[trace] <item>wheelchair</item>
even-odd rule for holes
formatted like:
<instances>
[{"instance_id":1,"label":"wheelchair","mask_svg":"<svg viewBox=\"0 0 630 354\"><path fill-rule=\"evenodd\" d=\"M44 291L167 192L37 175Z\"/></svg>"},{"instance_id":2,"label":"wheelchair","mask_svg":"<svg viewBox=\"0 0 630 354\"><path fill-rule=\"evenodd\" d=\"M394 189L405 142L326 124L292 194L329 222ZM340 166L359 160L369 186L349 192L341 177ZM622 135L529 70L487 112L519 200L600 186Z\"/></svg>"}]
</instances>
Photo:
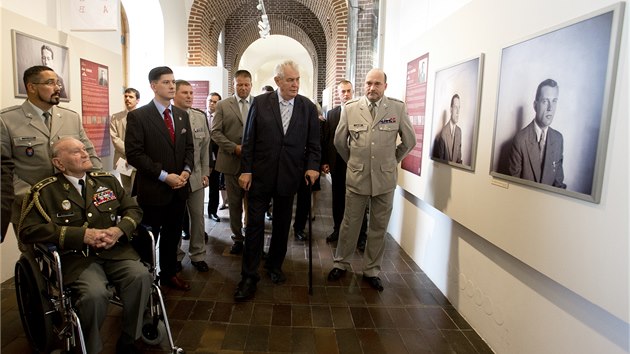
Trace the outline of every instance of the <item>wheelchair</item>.
<instances>
[{"instance_id":1,"label":"wheelchair","mask_svg":"<svg viewBox=\"0 0 630 354\"><path fill-rule=\"evenodd\" d=\"M23 252L15 266L15 286L20 317L27 338L36 353L48 353L57 350L64 352L72 352L80 349L80 353L87 353L80 321L74 308L70 290L63 286L63 276L61 270L61 256L55 245L47 244L35 244L32 251ZM156 274L155 241L153 234L148 228L141 226L135 232L132 242L133 246L139 254L142 262L146 264L153 277L152 287L142 329L142 341L149 345L159 345L166 334L170 347L170 353L183 354L184 350L175 345L168 321L163 295L158 284L159 280ZM122 306L119 298L115 295L110 303Z\"/></svg>"}]
</instances>

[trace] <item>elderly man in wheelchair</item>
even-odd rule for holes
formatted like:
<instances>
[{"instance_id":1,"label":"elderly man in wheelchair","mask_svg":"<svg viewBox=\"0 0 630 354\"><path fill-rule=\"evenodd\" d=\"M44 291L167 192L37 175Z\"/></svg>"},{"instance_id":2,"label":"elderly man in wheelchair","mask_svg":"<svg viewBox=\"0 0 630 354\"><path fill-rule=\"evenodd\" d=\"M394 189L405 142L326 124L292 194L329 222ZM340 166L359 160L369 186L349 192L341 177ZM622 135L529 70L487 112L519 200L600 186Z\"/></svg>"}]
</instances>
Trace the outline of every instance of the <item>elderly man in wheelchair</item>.
<instances>
[{"instance_id":1,"label":"elderly man in wheelchair","mask_svg":"<svg viewBox=\"0 0 630 354\"><path fill-rule=\"evenodd\" d=\"M52 163L61 172L34 185L24 202L19 227L19 238L23 244L53 243L61 255L61 266L64 286L72 290L74 308L79 318L87 353L100 353L103 347L99 330L105 319L109 302L113 295L110 284L115 287L123 307L122 332L116 347L117 353L138 353L135 343L142 333L143 319L152 288L153 277L145 265L139 261L139 256L130 243L136 229L142 218L142 211L132 197L126 193L115 177L105 172L90 172L92 164L83 144L75 138L62 138L53 145Z\"/></svg>"}]
</instances>

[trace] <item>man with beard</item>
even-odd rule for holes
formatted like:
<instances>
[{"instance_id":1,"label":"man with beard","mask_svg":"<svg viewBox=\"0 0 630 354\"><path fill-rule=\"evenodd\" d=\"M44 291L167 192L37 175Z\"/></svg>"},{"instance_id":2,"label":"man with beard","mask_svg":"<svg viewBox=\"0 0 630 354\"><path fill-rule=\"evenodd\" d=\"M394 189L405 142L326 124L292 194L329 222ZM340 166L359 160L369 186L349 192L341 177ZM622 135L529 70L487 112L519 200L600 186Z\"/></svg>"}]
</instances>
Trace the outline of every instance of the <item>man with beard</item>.
<instances>
[{"instance_id":1,"label":"man with beard","mask_svg":"<svg viewBox=\"0 0 630 354\"><path fill-rule=\"evenodd\" d=\"M16 227L20 212L22 201L28 190L37 182L52 175L56 172L50 158L52 154L51 145L62 137L75 137L84 144L92 162L93 170L102 170L102 164L100 158L96 156L94 146L87 136L80 117L77 113L66 108L58 107L62 85L57 74L50 68L46 66L33 66L24 72L23 79L27 92L27 99L22 105L10 107L0 112L0 135L2 155L2 169L13 178L3 180L2 190L6 188L4 180L13 180L15 199L12 210L12 222Z\"/></svg>"}]
</instances>

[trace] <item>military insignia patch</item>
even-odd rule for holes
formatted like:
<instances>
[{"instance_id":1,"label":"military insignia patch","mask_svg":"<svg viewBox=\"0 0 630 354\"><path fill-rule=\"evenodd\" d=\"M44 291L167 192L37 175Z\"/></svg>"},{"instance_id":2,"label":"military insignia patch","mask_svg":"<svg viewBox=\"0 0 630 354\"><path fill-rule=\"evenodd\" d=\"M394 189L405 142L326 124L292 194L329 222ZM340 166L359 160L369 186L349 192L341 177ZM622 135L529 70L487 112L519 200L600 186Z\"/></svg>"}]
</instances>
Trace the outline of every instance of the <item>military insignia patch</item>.
<instances>
[{"instance_id":1,"label":"military insignia patch","mask_svg":"<svg viewBox=\"0 0 630 354\"><path fill-rule=\"evenodd\" d=\"M61 204L63 210L67 210L66 211L71 209L71 204L69 200L63 200Z\"/></svg>"}]
</instances>

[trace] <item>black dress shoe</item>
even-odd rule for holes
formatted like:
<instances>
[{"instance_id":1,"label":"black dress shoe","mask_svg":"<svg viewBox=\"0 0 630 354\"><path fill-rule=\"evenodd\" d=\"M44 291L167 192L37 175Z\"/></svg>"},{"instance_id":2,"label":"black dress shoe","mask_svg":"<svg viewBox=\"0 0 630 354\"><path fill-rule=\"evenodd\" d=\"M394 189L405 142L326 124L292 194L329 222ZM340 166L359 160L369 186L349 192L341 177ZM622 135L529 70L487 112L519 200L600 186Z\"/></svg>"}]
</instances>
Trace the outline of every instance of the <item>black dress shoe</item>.
<instances>
[{"instance_id":1,"label":"black dress shoe","mask_svg":"<svg viewBox=\"0 0 630 354\"><path fill-rule=\"evenodd\" d=\"M180 290L187 291L191 288L189 283L175 275L171 277L170 278L161 280L162 284L175 289Z\"/></svg>"},{"instance_id":2,"label":"black dress shoe","mask_svg":"<svg viewBox=\"0 0 630 354\"><path fill-rule=\"evenodd\" d=\"M384 289L380 278L376 276L374 277L370 277L363 275L363 280L367 281L370 286L374 289L378 291L383 291Z\"/></svg>"},{"instance_id":3,"label":"black dress shoe","mask_svg":"<svg viewBox=\"0 0 630 354\"><path fill-rule=\"evenodd\" d=\"M336 281L340 279L346 272L346 270L338 268L333 268L329 273L327 277L328 281Z\"/></svg>"},{"instance_id":4,"label":"black dress shoe","mask_svg":"<svg viewBox=\"0 0 630 354\"><path fill-rule=\"evenodd\" d=\"M188 233L184 233L183 231L183 234L182 239L185 240L190 240L190 234Z\"/></svg>"},{"instance_id":5,"label":"black dress shoe","mask_svg":"<svg viewBox=\"0 0 630 354\"><path fill-rule=\"evenodd\" d=\"M228 204L224 204L222 205L217 209L222 210L228 209Z\"/></svg>"},{"instance_id":6,"label":"black dress shoe","mask_svg":"<svg viewBox=\"0 0 630 354\"><path fill-rule=\"evenodd\" d=\"M192 265L200 272L208 272L209 270L209 268L206 262L204 261L191 261Z\"/></svg>"},{"instance_id":7,"label":"black dress shoe","mask_svg":"<svg viewBox=\"0 0 630 354\"><path fill-rule=\"evenodd\" d=\"M221 220L219 216L215 213L211 214L209 214L209 218L215 221L216 222L220 222Z\"/></svg>"},{"instance_id":8,"label":"black dress shoe","mask_svg":"<svg viewBox=\"0 0 630 354\"><path fill-rule=\"evenodd\" d=\"M271 221L273 218L272 213L268 211L267 211L265 215L267 220Z\"/></svg>"},{"instance_id":9,"label":"black dress shoe","mask_svg":"<svg viewBox=\"0 0 630 354\"><path fill-rule=\"evenodd\" d=\"M132 354L141 353L135 345L135 340L128 335L124 333L122 333L117 342L116 347L116 354Z\"/></svg>"},{"instance_id":10,"label":"black dress shoe","mask_svg":"<svg viewBox=\"0 0 630 354\"><path fill-rule=\"evenodd\" d=\"M357 248L360 252L364 252L365 250L366 244L366 240L364 239L359 239L357 244Z\"/></svg>"},{"instance_id":11,"label":"black dress shoe","mask_svg":"<svg viewBox=\"0 0 630 354\"><path fill-rule=\"evenodd\" d=\"M182 271L182 265L181 261L177 261L175 267L176 273L178 273Z\"/></svg>"},{"instance_id":12,"label":"black dress shoe","mask_svg":"<svg viewBox=\"0 0 630 354\"><path fill-rule=\"evenodd\" d=\"M244 248L243 242L238 242L237 240L232 246L230 252L230 254L240 254L243 252L243 248Z\"/></svg>"},{"instance_id":13,"label":"black dress shoe","mask_svg":"<svg viewBox=\"0 0 630 354\"><path fill-rule=\"evenodd\" d=\"M208 243L209 237L209 236L205 231L204 234L205 243Z\"/></svg>"},{"instance_id":14,"label":"black dress shoe","mask_svg":"<svg viewBox=\"0 0 630 354\"><path fill-rule=\"evenodd\" d=\"M285 282L286 281L286 277L282 271L281 269L273 268L269 269L267 269L267 272L270 277L272 282L275 284L280 284Z\"/></svg>"},{"instance_id":15,"label":"black dress shoe","mask_svg":"<svg viewBox=\"0 0 630 354\"><path fill-rule=\"evenodd\" d=\"M236 291L233 298L237 301L245 301L253 297L256 291L256 280L248 277L243 280L239 283Z\"/></svg>"},{"instance_id":16,"label":"black dress shoe","mask_svg":"<svg viewBox=\"0 0 630 354\"><path fill-rule=\"evenodd\" d=\"M300 241L304 241L308 239L307 235L303 232L305 231L294 231L295 240Z\"/></svg>"},{"instance_id":17,"label":"black dress shoe","mask_svg":"<svg viewBox=\"0 0 630 354\"><path fill-rule=\"evenodd\" d=\"M337 230L334 230L330 235L326 237L326 241L327 243L334 242L338 240L339 234Z\"/></svg>"}]
</instances>

